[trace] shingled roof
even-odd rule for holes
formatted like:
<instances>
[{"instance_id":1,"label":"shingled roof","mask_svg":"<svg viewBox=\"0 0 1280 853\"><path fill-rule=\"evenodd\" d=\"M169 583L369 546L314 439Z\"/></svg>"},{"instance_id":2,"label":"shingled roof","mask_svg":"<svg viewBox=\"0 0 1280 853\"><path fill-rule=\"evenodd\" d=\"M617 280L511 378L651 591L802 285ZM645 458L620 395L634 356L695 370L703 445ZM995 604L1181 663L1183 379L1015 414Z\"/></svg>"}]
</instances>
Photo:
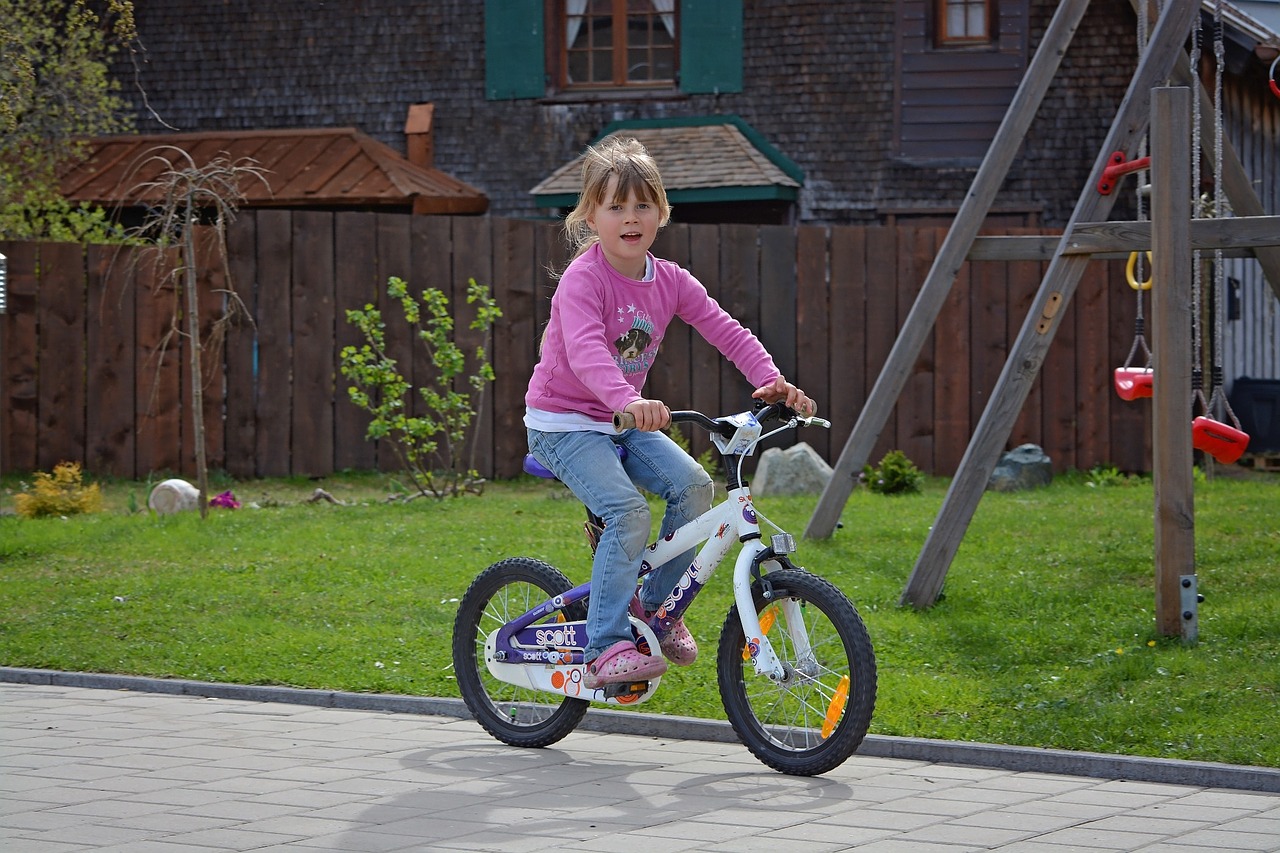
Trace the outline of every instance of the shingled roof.
<instances>
[{"instance_id":1,"label":"shingled roof","mask_svg":"<svg viewBox=\"0 0 1280 853\"><path fill-rule=\"evenodd\" d=\"M177 149L185 150L199 168L220 157L234 162L251 157L265 180L246 178L242 183L243 207L312 207L411 208L417 213L446 214L484 213L489 201L483 192L437 169L414 164L392 149L352 127L339 128L247 131L237 130L169 134L112 136L91 139L88 157L63 173L59 183L64 196L74 202L90 202L107 206L151 204L160 198L157 188L138 189L169 169L187 165Z\"/></svg>"},{"instance_id":2,"label":"shingled roof","mask_svg":"<svg viewBox=\"0 0 1280 853\"><path fill-rule=\"evenodd\" d=\"M670 202L676 203L795 199L804 177L799 167L775 149L742 120L730 115L688 119L616 121L604 129L595 141L613 134L631 136L643 143L658 165ZM540 207L568 207L576 203L580 187L582 155L578 155L531 189Z\"/></svg>"}]
</instances>

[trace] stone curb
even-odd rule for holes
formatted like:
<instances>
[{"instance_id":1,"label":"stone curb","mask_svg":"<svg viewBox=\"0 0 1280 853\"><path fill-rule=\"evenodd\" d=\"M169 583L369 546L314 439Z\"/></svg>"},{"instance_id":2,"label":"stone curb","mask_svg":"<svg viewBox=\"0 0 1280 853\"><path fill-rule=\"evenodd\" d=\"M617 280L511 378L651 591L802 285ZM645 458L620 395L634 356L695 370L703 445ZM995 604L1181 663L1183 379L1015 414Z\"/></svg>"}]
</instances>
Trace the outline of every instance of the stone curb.
<instances>
[{"instance_id":1,"label":"stone curb","mask_svg":"<svg viewBox=\"0 0 1280 853\"><path fill-rule=\"evenodd\" d=\"M1018 772L1028 772L1280 793L1280 769L1201 762L915 738L867 735L857 754L866 756L983 767ZM0 667L0 682L37 685L120 690L263 702L273 702L333 708L440 716L468 719L472 716L460 699L421 697L393 694L369 694L270 686L227 684L188 680L22 668ZM737 737L727 722L685 717L592 708L579 726L583 730L673 739L736 743Z\"/></svg>"}]
</instances>

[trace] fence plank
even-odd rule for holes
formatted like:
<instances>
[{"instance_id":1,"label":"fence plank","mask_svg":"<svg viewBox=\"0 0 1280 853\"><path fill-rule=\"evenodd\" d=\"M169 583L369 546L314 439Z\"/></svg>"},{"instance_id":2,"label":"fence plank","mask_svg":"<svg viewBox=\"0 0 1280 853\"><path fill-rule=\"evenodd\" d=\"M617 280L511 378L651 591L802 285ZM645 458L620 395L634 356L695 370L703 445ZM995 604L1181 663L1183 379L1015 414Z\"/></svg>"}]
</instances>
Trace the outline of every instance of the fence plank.
<instances>
[{"instance_id":1,"label":"fence plank","mask_svg":"<svg viewBox=\"0 0 1280 853\"><path fill-rule=\"evenodd\" d=\"M934 385L935 367L934 351L936 329L927 335L903 388L897 409L897 447L913 462L926 470L934 470ZM938 228L918 228L900 232L897 280L897 317L895 332L902 327L918 295L931 266L938 237Z\"/></svg>"},{"instance_id":2,"label":"fence plank","mask_svg":"<svg viewBox=\"0 0 1280 853\"><path fill-rule=\"evenodd\" d=\"M865 312L866 332L865 388L869 391L882 371L899 331L896 304L896 281L897 257L899 249L898 230L886 227L874 227L867 230L865 269L866 308ZM901 395L897 406L885 421L885 426L869 458L871 464L877 464L883 456L897 446L897 421L901 407Z\"/></svg>"},{"instance_id":3,"label":"fence plank","mask_svg":"<svg viewBox=\"0 0 1280 853\"><path fill-rule=\"evenodd\" d=\"M41 297L38 308L41 357L39 361L39 467L48 470L60 462L84 459L85 444L85 282L84 249L79 244L49 243L41 251Z\"/></svg>"},{"instance_id":4,"label":"fence plank","mask_svg":"<svg viewBox=\"0 0 1280 853\"><path fill-rule=\"evenodd\" d=\"M196 230L197 274L196 282L201 350L200 376L206 461L208 470L215 471L225 467L225 430L223 420L226 372L219 323L226 310L226 279L217 232L212 227L201 227ZM190 363L192 343L185 336L187 329L185 316L187 299L184 293L181 297L184 316L180 360L180 383L182 391L181 440L181 471L186 476L195 477L198 472L194 423L192 408L194 399ZM184 274L182 281L185 288L186 278Z\"/></svg>"},{"instance_id":5,"label":"fence plank","mask_svg":"<svg viewBox=\"0 0 1280 853\"><path fill-rule=\"evenodd\" d=\"M970 436L972 390L968 366L974 337L971 320L971 278L976 264L969 262L961 265L940 311L935 332L934 355L937 367L937 376L934 385L934 449L933 472L951 474L958 469Z\"/></svg>"},{"instance_id":6,"label":"fence plank","mask_svg":"<svg viewBox=\"0 0 1280 853\"><path fill-rule=\"evenodd\" d=\"M691 409L692 392L690 356L693 331L677 318L669 326L660 344L659 357L648 377L644 393L652 398L662 400L674 409ZM663 229L653 249L655 256L671 261L686 269L690 266L689 226L680 224L672 224ZM681 429L687 438L691 438L694 430L687 426Z\"/></svg>"},{"instance_id":7,"label":"fence plank","mask_svg":"<svg viewBox=\"0 0 1280 853\"><path fill-rule=\"evenodd\" d=\"M532 222L516 220L493 220L493 266L492 293L503 314L495 328L489 354L495 373L496 381L485 388L481 399L485 407L494 413L493 477L510 478L520 474L523 457L527 452L526 431L523 424L523 396L534 365L535 315L534 297L540 277L537 270L528 260L534 255L535 228Z\"/></svg>"},{"instance_id":8,"label":"fence plank","mask_svg":"<svg viewBox=\"0 0 1280 853\"><path fill-rule=\"evenodd\" d=\"M173 330L178 308L177 293L171 277L179 265L176 250L162 253L141 252L135 272L135 284L138 309L136 331L139 358L135 361L135 400L138 420L136 444L137 473L141 478L155 474L176 474L180 467L180 348Z\"/></svg>"},{"instance_id":9,"label":"fence plank","mask_svg":"<svg viewBox=\"0 0 1280 853\"><path fill-rule=\"evenodd\" d=\"M88 246L87 251L88 286L86 333L88 376L86 395L86 470L123 478L136 478L135 455L135 355L137 351L134 322L136 313L136 290L126 268L133 253L122 253L118 247Z\"/></svg>"},{"instance_id":10,"label":"fence plank","mask_svg":"<svg viewBox=\"0 0 1280 853\"><path fill-rule=\"evenodd\" d=\"M1009 344L1016 338L1022 320L1030 309L1035 296L1036 284L1043 279L1048 267L1045 262L1032 260L1010 262L1003 271L1007 282L1006 297L1008 303L1005 313L1007 324L1007 337L1004 345L1006 353ZM1043 417L1044 401L1042 376L1037 376L1031 387L1011 433L1009 444L1015 446L1027 443L1041 445L1043 432ZM1027 230L1027 234L1037 234L1041 232ZM982 414L980 408L975 411L975 416ZM1014 234L1022 233L1015 229Z\"/></svg>"},{"instance_id":11,"label":"fence plank","mask_svg":"<svg viewBox=\"0 0 1280 853\"><path fill-rule=\"evenodd\" d=\"M794 330L796 357L793 380L799 387L814 396L824 416L830 419L831 399L829 393L824 399L820 390L831 385L830 343L831 309L828 282L828 228L821 226L801 226L796 232L795 293L795 315ZM827 430L809 428L800 437L825 459L830 451L830 436Z\"/></svg>"},{"instance_id":12,"label":"fence plank","mask_svg":"<svg viewBox=\"0 0 1280 853\"><path fill-rule=\"evenodd\" d=\"M339 355L346 346L361 347L365 342L362 335L346 318L347 310L362 310L376 301L378 287L376 249L376 219L373 213L358 211L337 213L334 220L335 290L335 349ZM376 445L365 437L372 417L351 402L347 388L353 384L339 373L336 377L336 389L334 407L334 466L336 470L370 470L376 468Z\"/></svg>"},{"instance_id":13,"label":"fence plank","mask_svg":"<svg viewBox=\"0 0 1280 853\"><path fill-rule=\"evenodd\" d=\"M455 341L467 356L465 374L455 382L455 389L466 394L471 390L466 379L479 368L473 356L477 347L484 344L483 332L469 328L476 317L476 307L465 303L469 279L491 286L494 277L491 219L476 217L459 217L454 219L454 251L453 312L455 320ZM478 412L472 424L475 451L473 457L471 448L459 448L461 458L471 460L467 467L475 467L483 477L494 477L494 407L490 406Z\"/></svg>"},{"instance_id":14,"label":"fence plank","mask_svg":"<svg viewBox=\"0 0 1280 853\"><path fill-rule=\"evenodd\" d=\"M793 383L797 381L797 291L796 253L797 237L795 227L768 224L758 229L759 263L759 317L757 331L762 342L773 358L780 372ZM787 447L795 443L798 436L793 432L778 435L762 444L763 449Z\"/></svg>"},{"instance_id":15,"label":"fence plank","mask_svg":"<svg viewBox=\"0 0 1280 853\"><path fill-rule=\"evenodd\" d=\"M333 213L324 211L295 211L292 222L293 276L291 288L293 381L291 471L294 475L321 476L332 471L334 451L334 416L336 356L335 338Z\"/></svg>"},{"instance_id":16,"label":"fence plank","mask_svg":"<svg viewBox=\"0 0 1280 853\"><path fill-rule=\"evenodd\" d=\"M421 292L421 286L413 281L411 258L410 220L402 215L379 213L377 219L378 297L376 303L386 327L385 331L388 355L395 360L399 372L410 385L415 385L412 336L401 305L390 300L386 292L386 282L392 277L404 278L416 292ZM378 469L385 471L401 470L402 466L393 441L384 439L377 442Z\"/></svg>"},{"instance_id":17,"label":"fence plank","mask_svg":"<svg viewBox=\"0 0 1280 853\"><path fill-rule=\"evenodd\" d=\"M761 339L785 377L794 378L797 374L797 231L791 226L771 225L759 228L760 263L759 284L759 328Z\"/></svg>"},{"instance_id":18,"label":"fence plank","mask_svg":"<svg viewBox=\"0 0 1280 853\"><path fill-rule=\"evenodd\" d=\"M1108 392L1111 386L1110 345L1112 320L1109 314L1108 290L1104 271L1097 262L1091 264L1079 284L1072 304L1077 316L1077 339L1074 351L1078 381L1075 385L1076 424L1077 428L1075 459L1070 467L1085 471L1107 461L1109 426Z\"/></svg>"},{"instance_id":19,"label":"fence plank","mask_svg":"<svg viewBox=\"0 0 1280 853\"><path fill-rule=\"evenodd\" d=\"M204 228L201 248L200 308L202 321L202 337L205 351L201 370L206 462L211 471L224 470L226 465L225 412L227 391L225 357L225 335L231 307L227 269L224 256L225 246L214 228Z\"/></svg>"},{"instance_id":20,"label":"fence plank","mask_svg":"<svg viewBox=\"0 0 1280 853\"><path fill-rule=\"evenodd\" d=\"M1038 377L1042 388L1044 405L1042 422L1043 428L1041 447L1052 460L1055 472L1076 468L1077 374L1074 351L1079 338L1078 326L1080 318L1075 298L1063 310L1065 315L1059 325Z\"/></svg>"},{"instance_id":21,"label":"fence plank","mask_svg":"<svg viewBox=\"0 0 1280 853\"><path fill-rule=\"evenodd\" d=\"M722 413L721 398L721 358L717 350L696 333L691 336L691 350L690 355L692 408L713 416ZM720 253L720 227L715 225L690 225L690 271L704 286L712 297L719 300L721 292ZM693 449L699 455L712 446L702 430L694 434Z\"/></svg>"},{"instance_id":22,"label":"fence plank","mask_svg":"<svg viewBox=\"0 0 1280 853\"><path fill-rule=\"evenodd\" d=\"M257 321L257 220L255 211L244 211L228 224L227 236L228 264L230 277L229 288L235 291L241 310L235 316L227 331L224 360L226 368L225 385L227 390L224 431L224 454L226 471L233 477L246 478L256 475Z\"/></svg>"},{"instance_id":23,"label":"fence plank","mask_svg":"<svg viewBox=\"0 0 1280 853\"><path fill-rule=\"evenodd\" d=\"M257 270L258 276L256 319L258 326L255 470L260 477L285 477L291 473L291 410L293 403L292 368L292 303L290 291L292 276L292 213L287 210L266 209L258 212Z\"/></svg>"},{"instance_id":24,"label":"fence plank","mask_svg":"<svg viewBox=\"0 0 1280 853\"><path fill-rule=\"evenodd\" d=\"M720 252L721 284L719 300L723 308L743 325L757 333L761 330L760 292L760 254L758 242L758 229L752 226L734 223L720 226L721 236ZM741 411L749 407L750 388L738 369L716 352L715 357L720 365L721 381L721 395L718 413L723 414Z\"/></svg>"},{"instance_id":25,"label":"fence plank","mask_svg":"<svg viewBox=\"0 0 1280 853\"><path fill-rule=\"evenodd\" d=\"M836 457L852 431L868 393L868 376L875 377L868 364L868 324L866 260L868 228L853 226L836 226L831 228L829 269L830 289L829 372L831 381L827 395L830 399L830 419L833 423L830 438L830 447Z\"/></svg>"},{"instance_id":26,"label":"fence plank","mask_svg":"<svg viewBox=\"0 0 1280 853\"><path fill-rule=\"evenodd\" d=\"M7 257L7 313L0 315L0 343L3 347L3 380L0 385L4 393L0 425L0 470L33 471L38 467L38 334L37 311L39 288L37 274L40 243L0 243L0 252Z\"/></svg>"}]
</instances>

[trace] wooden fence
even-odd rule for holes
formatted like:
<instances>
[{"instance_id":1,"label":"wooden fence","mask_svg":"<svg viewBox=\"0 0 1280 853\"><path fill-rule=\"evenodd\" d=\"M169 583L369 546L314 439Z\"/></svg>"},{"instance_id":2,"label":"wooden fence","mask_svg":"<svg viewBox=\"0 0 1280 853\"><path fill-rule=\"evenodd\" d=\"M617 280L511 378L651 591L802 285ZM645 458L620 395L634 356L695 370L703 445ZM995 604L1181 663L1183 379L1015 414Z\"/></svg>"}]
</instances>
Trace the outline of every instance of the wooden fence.
<instances>
[{"instance_id":1,"label":"wooden fence","mask_svg":"<svg viewBox=\"0 0 1280 853\"><path fill-rule=\"evenodd\" d=\"M237 321L207 354L203 389L209 465L239 478L288 475L321 476L343 469L395 468L394 454L364 437L367 419L349 400L338 366L341 347L361 342L343 313L371 302L383 308L391 345L411 382L429 379L421 352L416 355L398 306L388 310L383 284L392 274L406 279L414 291L427 287L464 295L468 278L490 284L504 313L491 350L497 376L480 417L476 465L485 476L513 477L524 452L523 395L554 286L546 271L565 261L559 234L551 223L489 218L266 210L243 213L230 229L228 271L211 264L201 271L205 334L234 289L253 319ZM185 340L174 334L180 295L162 259L118 248L51 243L0 243L8 262L8 313L0 316L0 466L5 472L47 470L62 460L80 461L92 474L134 478L195 470ZM943 228L677 225L665 229L654 252L687 266L729 311L758 333L785 373L818 399L835 428L801 435L834 464L941 244ZM929 473L953 474L1041 279L1042 262L972 261L965 266L871 459L896 447ZM1149 405L1121 402L1111 390L1111 371L1124 362L1133 338L1134 294L1124 283L1123 263L1098 261L1079 288L1009 443L1042 445L1058 470L1113 464L1125 471L1150 468ZM746 408L749 388L696 334L676 323L650 380L651 393L677 407L724 414ZM474 344L466 304L454 299L459 340Z\"/></svg>"}]
</instances>

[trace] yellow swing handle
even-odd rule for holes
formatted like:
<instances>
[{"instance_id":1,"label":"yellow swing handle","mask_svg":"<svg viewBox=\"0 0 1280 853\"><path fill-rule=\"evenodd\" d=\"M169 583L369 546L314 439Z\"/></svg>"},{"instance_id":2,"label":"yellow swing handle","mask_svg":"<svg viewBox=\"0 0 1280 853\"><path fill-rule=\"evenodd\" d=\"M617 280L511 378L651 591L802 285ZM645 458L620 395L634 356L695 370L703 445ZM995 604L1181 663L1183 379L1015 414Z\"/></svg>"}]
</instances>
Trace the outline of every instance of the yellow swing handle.
<instances>
[{"instance_id":1,"label":"yellow swing handle","mask_svg":"<svg viewBox=\"0 0 1280 853\"><path fill-rule=\"evenodd\" d=\"M1129 285L1135 291L1140 291L1150 290L1152 286L1152 279L1149 272L1148 277L1145 281L1139 282L1136 277L1136 264L1139 256L1139 252L1135 251L1130 253L1126 266L1126 278ZM1152 252L1146 251L1145 253L1149 268L1152 263Z\"/></svg>"}]
</instances>

